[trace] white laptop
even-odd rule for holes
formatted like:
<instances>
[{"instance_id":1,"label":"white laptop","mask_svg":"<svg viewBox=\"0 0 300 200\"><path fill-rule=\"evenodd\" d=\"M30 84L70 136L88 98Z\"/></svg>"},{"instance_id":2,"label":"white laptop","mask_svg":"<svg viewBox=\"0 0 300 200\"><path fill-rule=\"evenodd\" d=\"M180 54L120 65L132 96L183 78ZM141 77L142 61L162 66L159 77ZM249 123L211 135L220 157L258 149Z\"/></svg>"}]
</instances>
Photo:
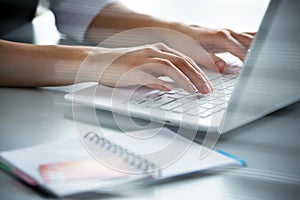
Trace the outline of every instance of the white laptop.
<instances>
[{"instance_id":1,"label":"white laptop","mask_svg":"<svg viewBox=\"0 0 300 200\"><path fill-rule=\"evenodd\" d=\"M219 133L224 133L248 123L299 100L300 96L300 24L298 20L300 13L297 8L300 8L300 1L294 0L273 0L270 3L255 39L248 54L245 62L240 73L236 73L220 75L210 75L211 80L214 87L214 93L210 95L190 94L179 88L169 92L163 92L143 87L139 87L113 88L100 85L96 85L65 95L65 99L84 105L98 109L108 110L112 112L162 123L202 131L213 131Z\"/></svg>"}]
</instances>

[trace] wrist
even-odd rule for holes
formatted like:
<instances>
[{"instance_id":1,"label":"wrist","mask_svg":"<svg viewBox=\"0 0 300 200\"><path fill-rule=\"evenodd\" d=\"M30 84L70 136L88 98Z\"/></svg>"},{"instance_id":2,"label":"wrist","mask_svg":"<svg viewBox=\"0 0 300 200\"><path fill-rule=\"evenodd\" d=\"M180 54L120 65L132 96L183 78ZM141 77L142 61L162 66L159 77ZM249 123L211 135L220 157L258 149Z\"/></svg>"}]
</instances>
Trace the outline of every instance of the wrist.
<instances>
[{"instance_id":1,"label":"wrist","mask_svg":"<svg viewBox=\"0 0 300 200\"><path fill-rule=\"evenodd\" d=\"M80 83L77 81L77 75L82 65L92 50L92 48L88 47L64 46L62 45L55 45L51 46L40 47L43 48L48 49L48 53L43 57L40 58L44 61L43 62L47 63L48 75L46 80L45 78L45 84L50 85L68 85L76 83ZM80 81L80 82L89 81L86 77L85 79Z\"/></svg>"},{"instance_id":2,"label":"wrist","mask_svg":"<svg viewBox=\"0 0 300 200\"><path fill-rule=\"evenodd\" d=\"M170 29L175 30L173 31L177 31L188 36L189 36L189 28L190 30L189 26L183 23L177 22L173 22L171 23L170 24Z\"/></svg>"}]
</instances>

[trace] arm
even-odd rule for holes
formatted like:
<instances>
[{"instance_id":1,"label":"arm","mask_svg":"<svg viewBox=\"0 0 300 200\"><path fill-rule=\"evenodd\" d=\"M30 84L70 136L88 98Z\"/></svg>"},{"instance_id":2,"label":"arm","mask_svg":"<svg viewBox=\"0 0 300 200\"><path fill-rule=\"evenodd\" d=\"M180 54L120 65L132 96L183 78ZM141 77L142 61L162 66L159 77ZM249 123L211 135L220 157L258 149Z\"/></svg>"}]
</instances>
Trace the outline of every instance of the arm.
<instances>
[{"instance_id":1,"label":"arm","mask_svg":"<svg viewBox=\"0 0 300 200\"><path fill-rule=\"evenodd\" d=\"M80 47L56 45L44 46L11 42L0 40L0 53L2 57L0 68L0 86L6 86L33 87L67 85L87 81L98 82L104 85L119 87L133 85L144 85L156 89L168 91L172 87L169 83L158 78L160 75L168 76L172 79L180 86L189 92L195 92L198 90L205 94L210 93L212 89L209 81L201 70L190 58L165 45L160 43L152 45L129 48L110 49L108 48L96 48L81 46Z\"/></svg>"},{"instance_id":2,"label":"arm","mask_svg":"<svg viewBox=\"0 0 300 200\"><path fill-rule=\"evenodd\" d=\"M248 49L253 39L254 35L253 33L239 33L226 29L212 29L204 27L168 21L132 11L120 3L116 3L107 6L97 15L91 23L86 33L85 40L95 42L93 43L98 43L111 36L117 33L127 30L144 27L156 27L170 29L184 34L192 38L204 47L210 55L211 58L214 62L207 63L206 60L201 59L197 56L193 55L186 51L184 53L194 59L197 63L213 69L217 67L218 71L223 72L226 67L226 63L220 58L213 53L229 52L241 59L244 60ZM165 42L172 47L168 41L168 36L160 38L162 42Z\"/></svg>"},{"instance_id":3,"label":"arm","mask_svg":"<svg viewBox=\"0 0 300 200\"><path fill-rule=\"evenodd\" d=\"M5 86L18 86L25 87L48 86L66 85L74 83L74 79L77 71L81 63L91 50L93 48L87 47L78 47L58 46L54 45L48 46L44 46L11 42L0 40L0 51L1 57L0 72L0 85Z\"/></svg>"}]
</instances>

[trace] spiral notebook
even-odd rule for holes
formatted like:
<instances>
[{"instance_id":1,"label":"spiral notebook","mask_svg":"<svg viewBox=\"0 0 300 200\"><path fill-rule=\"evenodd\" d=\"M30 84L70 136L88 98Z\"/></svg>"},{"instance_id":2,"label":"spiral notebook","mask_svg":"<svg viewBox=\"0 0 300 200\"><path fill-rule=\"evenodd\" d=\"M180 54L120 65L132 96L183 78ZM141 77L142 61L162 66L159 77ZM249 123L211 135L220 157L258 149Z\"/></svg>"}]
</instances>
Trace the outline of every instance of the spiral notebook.
<instances>
[{"instance_id":1,"label":"spiral notebook","mask_svg":"<svg viewBox=\"0 0 300 200\"><path fill-rule=\"evenodd\" d=\"M106 136L93 132L88 132L81 137L77 137L69 140L43 144L38 146L2 152L0 154L0 158L1 168L9 172L28 184L41 189L59 197L91 192L96 193L116 193L120 194L122 189L127 191L130 186L142 185L148 182L153 182L193 173L198 173L208 170L222 167L233 166L240 166L245 165L244 161L224 152L217 150L210 150L179 135L166 128L160 129L152 129L112 135ZM205 157L201 158L199 156L202 150L209 152Z\"/></svg>"}]
</instances>

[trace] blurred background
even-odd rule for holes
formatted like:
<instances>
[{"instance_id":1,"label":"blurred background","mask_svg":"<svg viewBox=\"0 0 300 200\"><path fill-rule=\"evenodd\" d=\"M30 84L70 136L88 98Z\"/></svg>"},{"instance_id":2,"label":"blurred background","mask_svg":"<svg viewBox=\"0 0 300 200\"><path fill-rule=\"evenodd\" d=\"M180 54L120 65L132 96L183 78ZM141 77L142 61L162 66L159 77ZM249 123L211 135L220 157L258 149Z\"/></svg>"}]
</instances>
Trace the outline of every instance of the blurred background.
<instances>
[{"instance_id":1,"label":"blurred background","mask_svg":"<svg viewBox=\"0 0 300 200\"><path fill-rule=\"evenodd\" d=\"M123 0L124 4L133 9L141 12L154 15L163 18L178 21L187 22L191 24L197 24L202 26L224 28L228 27L236 31L256 31L270 0L242 0L244 1L236 0L190 0L188 1L174 0ZM184 8L188 7L184 3L193 4L188 6L189 10ZM218 17L222 15L222 19ZM200 7L197 5L203 5Z\"/></svg>"}]
</instances>

